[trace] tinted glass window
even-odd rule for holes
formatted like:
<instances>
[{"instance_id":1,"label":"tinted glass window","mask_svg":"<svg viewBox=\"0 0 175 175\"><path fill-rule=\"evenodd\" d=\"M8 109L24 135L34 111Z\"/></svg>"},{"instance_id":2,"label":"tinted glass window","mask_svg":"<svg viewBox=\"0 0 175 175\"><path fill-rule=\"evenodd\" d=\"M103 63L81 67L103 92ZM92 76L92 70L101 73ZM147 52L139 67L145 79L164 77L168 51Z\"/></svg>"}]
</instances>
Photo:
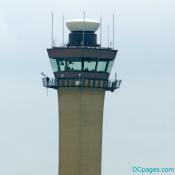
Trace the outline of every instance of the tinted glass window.
<instances>
[{"instance_id":1,"label":"tinted glass window","mask_svg":"<svg viewBox=\"0 0 175 175\"><path fill-rule=\"evenodd\" d=\"M84 61L84 71L88 71L86 72L91 71L95 71L96 65L96 61Z\"/></svg>"},{"instance_id":2,"label":"tinted glass window","mask_svg":"<svg viewBox=\"0 0 175 175\"><path fill-rule=\"evenodd\" d=\"M67 70L70 71L81 71L82 69L82 62L80 61L67 61Z\"/></svg>"},{"instance_id":3,"label":"tinted glass window","mask_svg":"<svg viewBox=\"0 0 175 175\"><path fill-rule=\"evenodd\" d=\"M111 72L114 61L115 60L110 60L112 61L109 61L107 69L107 72L110 73Z\"/></svg>"},{"instance_id":4,"label":"tinted glass window","mask_svg":"<svg viewBox=\"0 0 175 175\"><path fill-rule=\"evenodd\" d=\"M60 58L54 59L50 58L50 61L52 66L53 72L62 71L77 71L94 72L106 72L110 73L111 70L114 62L114 60L109 61L109 62L107 67L107 63L108 61L104 61L100 60L101 61L96 61L96 58L64 58Z\"/></svg>"},{"instance_id":5,"label":"tinted glass window","mask_svg":"<svg viewBox=\"0 0 175 175\"><path fill-rule=\"evenodd\" d=\"M65 71L65 68L66 64L64 60L61 61L57 60L58 70L59 71Z\"/></svg>"},{"instance_id":6,"label":"tinted glass window","mask_svg":"<svg viewBox=\"0 0 175 175\"><path fill-rule=\"evenodd\" d=\"M56 59L54 59L50 58L50 62L52 67L53 72L57 72L58 70L57 63Z\"/></svg>"},{"instance_id":7,"label":"tinted glass window","mask_svg":"<svg viewBox=\"0 0 175 175\"><path fill-rule=\"evenodd\" d=\"M107 61L98 61L97 64L97 72L104 72L106 68Z\"/></svg>"}]
</instances>

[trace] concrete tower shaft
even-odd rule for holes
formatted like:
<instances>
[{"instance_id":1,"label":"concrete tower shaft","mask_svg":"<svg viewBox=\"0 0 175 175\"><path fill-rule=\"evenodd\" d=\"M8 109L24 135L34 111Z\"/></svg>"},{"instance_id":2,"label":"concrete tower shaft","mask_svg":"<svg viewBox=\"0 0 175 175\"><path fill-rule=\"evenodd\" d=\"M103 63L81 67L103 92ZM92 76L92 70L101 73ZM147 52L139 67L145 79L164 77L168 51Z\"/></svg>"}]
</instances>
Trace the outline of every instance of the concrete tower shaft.
<instances>
[{"instance_id":1,"label":"concrete tower shaft","mask_svg":"<svg viewBox=\"0 0 175 175\"><path fill-rule=\"evenodd\" d=\"M101 89L97 89L81 88L83 89L75 88L61 88L58 90L59 112L59 171L59 175L101 175L101 163L102 141L102 135L103 113L104 99L105 91Z\"/></svg>"}]
</instances>

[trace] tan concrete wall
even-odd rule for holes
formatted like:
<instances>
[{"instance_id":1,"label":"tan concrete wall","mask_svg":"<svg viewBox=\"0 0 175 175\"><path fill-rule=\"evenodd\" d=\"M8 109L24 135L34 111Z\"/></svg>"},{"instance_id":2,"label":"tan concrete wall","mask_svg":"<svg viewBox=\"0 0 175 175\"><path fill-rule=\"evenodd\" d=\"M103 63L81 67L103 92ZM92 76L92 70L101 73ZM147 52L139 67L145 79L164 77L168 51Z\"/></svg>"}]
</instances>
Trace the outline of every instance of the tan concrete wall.
<instances>
[{"instance_id":1,"label":"tan concrete wall","mask_svg":"<svg viewBox=\"0 0 175 175\"><path fill-rule=\"evenodd\" d=\"M61 88L58 90L59 118L59 175L101 175L101 162L102 140L102 135L103 113L104 99L105 91L101 89L75 88Z\"/></svg>"}]
</instances>

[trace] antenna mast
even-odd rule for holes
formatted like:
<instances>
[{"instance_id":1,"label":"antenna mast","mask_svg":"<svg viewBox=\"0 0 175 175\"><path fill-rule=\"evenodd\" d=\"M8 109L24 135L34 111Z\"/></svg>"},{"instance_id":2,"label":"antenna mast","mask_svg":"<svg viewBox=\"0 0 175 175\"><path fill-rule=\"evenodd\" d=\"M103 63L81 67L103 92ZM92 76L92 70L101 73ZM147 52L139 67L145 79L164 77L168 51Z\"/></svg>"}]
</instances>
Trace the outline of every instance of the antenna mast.
<instances>
[{"instance_id":1,"label":"antenna mast","mask_svg":"<svg viewBox=\"0 0 175 175\"><path fill-rule=\"evenodd\" d=\"M62 46L64 46L64 15L63 13L62 20Z\"/></svg>"},{"instance_id":2,"label":"antenna mast","mask_svg":"<svg viewBox=\"0 0 175 175\"><path fill-rule=\"evenodd\" d=\"M108 49L109 47L109 36L110 38L109 29L109 24L108 27Z\"/></svg>"},{"instance_id":3,"label":"antenna mast","mask_svg":"<svg viewBox=\"0 0 175 175\"><path fill-rule=\"evenodd\" d=\"M52 13L52 22L51 26L52 24L51 28L52 32L51 30L51 46L53 49L54 45L54 39L53 32L54 34L53 23L53 10Z\"/></svg>"},{"instance_id":4,"label":"antenna mast","mask_svg":"<svg viewBox=\"0 0 175 175\"><path fill-rule=\"evenodd\" d=\"M115 18L115 14L113 12L113 50L115 46L114 43L115 31L115 25L114 27L115 23L114 25Z\"/></svg>"},{"instance_id":5,"label":"antenna mast","mask_svg":"<svg viewBox=\"0 0 175 175\"><path fill-rule=\"evenodd\" d=\"M100 48L102 45L102 17L100 17Z\"/></svg>"},{"instance_id":6,"label":"antenna mast","mask_svg":"<svg viewBox=\"0 0 175 175\"><path fill-rule=\"evenodd\" d=\"M84 47L84 42L85 38L84 34L85 22L85 11L83 11L83 22L84 20L83 25L83 45Z\"/></svg>"}]
</instances>

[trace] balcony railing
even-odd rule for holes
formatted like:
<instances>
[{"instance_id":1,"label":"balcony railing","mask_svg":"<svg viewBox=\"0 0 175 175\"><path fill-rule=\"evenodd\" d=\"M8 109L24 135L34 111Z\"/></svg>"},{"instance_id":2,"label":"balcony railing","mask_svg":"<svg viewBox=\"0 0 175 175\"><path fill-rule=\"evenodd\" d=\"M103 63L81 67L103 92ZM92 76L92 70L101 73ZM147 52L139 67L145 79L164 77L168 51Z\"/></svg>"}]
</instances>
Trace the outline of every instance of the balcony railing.
<instances>
[{"instance_id":1,"label":"balcony railing","mask_svg":"<svg viewBox=\"0 0 175 175\"><path fill-rule=\"evenodd\" d=\"M74 87L91 88L99 88L103 89L107 91L112 91L112 92L116 89L120 87L121 81L122 80L107 80L99 79L77 78L53 78L45 77L41 80L43 81L43 86L47 88L51 88L56 89L63 87Z\"/></svg>"}]
</instances>

